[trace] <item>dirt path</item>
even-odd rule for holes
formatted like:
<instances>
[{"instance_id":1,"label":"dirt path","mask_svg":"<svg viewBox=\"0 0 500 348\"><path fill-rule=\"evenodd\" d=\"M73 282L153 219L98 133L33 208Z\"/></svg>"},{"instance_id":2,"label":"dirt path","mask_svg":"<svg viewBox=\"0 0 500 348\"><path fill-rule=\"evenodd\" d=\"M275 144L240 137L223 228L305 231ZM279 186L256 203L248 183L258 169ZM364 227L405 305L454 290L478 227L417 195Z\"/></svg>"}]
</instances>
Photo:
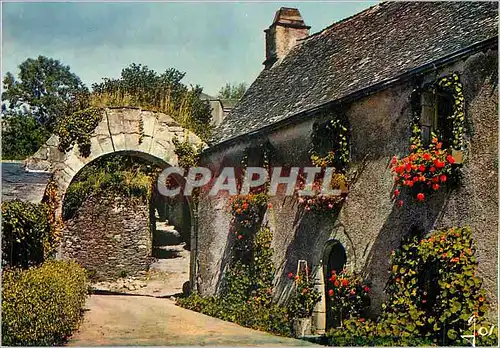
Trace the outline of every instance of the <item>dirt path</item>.
<instances>
[{"instance_id":1,"label":"dirt path","mask_svg":"<svg viewBox=\"0 0 500 348\"><path fill-rule=\"evenodd\" d=\"M283 345L287 346L312 345L304 341L274 336L270 334L246 328L176 306L173 300L139 296L113 295L92 295L87 302L87 311L79 331L73 336L68 345L73 346L139 346L146 345L150 346L161 345L219 345L230 346Z\"/></svg>"}]
</instances>

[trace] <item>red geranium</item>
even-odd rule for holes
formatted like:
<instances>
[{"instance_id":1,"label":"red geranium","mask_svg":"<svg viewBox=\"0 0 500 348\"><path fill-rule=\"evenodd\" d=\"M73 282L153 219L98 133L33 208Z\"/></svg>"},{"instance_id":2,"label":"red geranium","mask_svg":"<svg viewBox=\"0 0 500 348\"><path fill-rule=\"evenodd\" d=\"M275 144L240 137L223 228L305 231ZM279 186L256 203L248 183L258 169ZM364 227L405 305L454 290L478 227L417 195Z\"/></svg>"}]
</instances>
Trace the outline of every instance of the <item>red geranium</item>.
<instances>
[{"instance_id":1,"label":"red geranium","mask_svg":"<svg viewBox=\"0 0 500 348\"><path fill-rule=\"evenodd\" d=\"M370 288L361 279L356 273L351 273L344 269L337 275L337 280L333 281L330 279L328 294L331 298L332 311L335 313L341 313L341 320L362 316L362 315L369 304L369 294Z\"/></svg>"},{"instance_id":2,"label":"red geranium","mask_svg":"<svg viewBox=\"0 0 500 348\"><path fill-rule=\"evenodd\" d=\"M422 202L423 200L424 202L425 197L426 196L422 193L418 193L416 197L418 201Z\"/></svg>"},{"instance_id":3,"label":"red geranium","mask_svg":"<svg viewBox=\"0 0 500 348\"><path fill-rule=\"evenodd\" d=\"M399 197L401 193L401 189L406 187L418 201L423 201L426 195L439 190L443 184L448 181L448 176L452 174L453 169L452 165L456 160L444 150L441 149L442 144L435 136L433 141L428 148L424 148L419 144L414 144L411 153L407 156L400 159L391 159L391 168L397 188L394 192L394 197ZM401 201L397 201L398 206L402 206Z\"/></svg>"}]
</instances>

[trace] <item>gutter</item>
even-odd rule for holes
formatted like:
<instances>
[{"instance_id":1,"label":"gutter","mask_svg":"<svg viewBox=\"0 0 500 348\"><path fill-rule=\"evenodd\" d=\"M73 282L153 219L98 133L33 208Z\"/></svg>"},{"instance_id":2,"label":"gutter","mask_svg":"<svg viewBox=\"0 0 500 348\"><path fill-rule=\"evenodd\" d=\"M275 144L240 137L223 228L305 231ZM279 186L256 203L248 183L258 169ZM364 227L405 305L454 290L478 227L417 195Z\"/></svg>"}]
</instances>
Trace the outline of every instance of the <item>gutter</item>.
<instances>
[{"instance_id":1,"label":"gutter","mask_svg":"<svg viewBox=\"0 0 500 348\"><path fill-rule=\"evenodd\" d=\"M203 155L212 153L217 149L223 146L227 146L239 141L248 141L257 136L262 134L271 132L280 128L297 123L314 115L323 109L354 101L361 98L371 95L398 83L407 81L417 75L425 74L434 71L443 66L460 60L468 56L492 47L498 47L498 35L491 38L478 42L438 59L412 69L397 76L369 86L337 99L333 100L299 113L293 115L275 123L268 125L253 131L230 138L222 142L214 144L203 151Z\"/></svg>"}]
</instances>

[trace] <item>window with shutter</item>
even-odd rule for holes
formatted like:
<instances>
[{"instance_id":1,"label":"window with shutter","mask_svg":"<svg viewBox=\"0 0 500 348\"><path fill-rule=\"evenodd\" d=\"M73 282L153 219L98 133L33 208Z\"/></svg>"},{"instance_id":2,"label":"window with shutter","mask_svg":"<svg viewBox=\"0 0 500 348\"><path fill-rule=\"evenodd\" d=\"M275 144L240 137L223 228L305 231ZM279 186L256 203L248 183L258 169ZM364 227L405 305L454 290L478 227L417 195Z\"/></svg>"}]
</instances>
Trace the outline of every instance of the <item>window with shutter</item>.
<instances>
[{"instance_id":1,"label":"window with shutter","mask_svg":"<svg viewBox=\"0 0 500 348\"><path fill-rule=\"evenodd\" d=\"M453 105L454 101L453 97L450 93L439 88L429 87L423 90L421 94L421 105L420 124L422 136L422 144L425 148L428 147L431 142L431 134L433 133L437 135L442 142L445 149L450 145L453 138L453 125L450 117L453 112Z\"/></svg>"}]
</instances>

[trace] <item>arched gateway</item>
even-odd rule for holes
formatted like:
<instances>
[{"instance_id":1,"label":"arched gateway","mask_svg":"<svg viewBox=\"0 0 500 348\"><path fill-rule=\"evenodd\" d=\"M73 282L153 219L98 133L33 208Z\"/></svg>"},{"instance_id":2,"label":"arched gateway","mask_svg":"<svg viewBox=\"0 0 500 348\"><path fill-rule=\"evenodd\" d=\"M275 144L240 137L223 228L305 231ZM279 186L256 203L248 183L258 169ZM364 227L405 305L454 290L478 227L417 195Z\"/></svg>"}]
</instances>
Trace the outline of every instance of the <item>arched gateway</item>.
<instances>
[{"instance_id":1,"label":"arched gateway","mask_svg":"<svg viewBox=\"0 0 500 348\"><path fill-rule=\"evenodd\" d=\"M65 193L75 176L88 164L101 157L112 154L118 154L131 155L143 158L161 167L177 166L179 160L174 152L173 139L186 140L195 146L203 144L202 140L192 132L184 128L170 116L160 113L129 107L112 107L104 109L102 119L90 136L90 153L88 157L82 156L77 145L65 153L59 150L59 137L54 135L31 157L25 161L25 168L29 170L39 170L52 172L60 197L57 215L61 216ZM196 247L194 229L196 223L191 221L191 245L190 280L192 285L194 278L194 258ZM191 203L188 199L187 204L191 207ZM195 214L190 214L192 220Z\"/></svg>"}]
</instances>

